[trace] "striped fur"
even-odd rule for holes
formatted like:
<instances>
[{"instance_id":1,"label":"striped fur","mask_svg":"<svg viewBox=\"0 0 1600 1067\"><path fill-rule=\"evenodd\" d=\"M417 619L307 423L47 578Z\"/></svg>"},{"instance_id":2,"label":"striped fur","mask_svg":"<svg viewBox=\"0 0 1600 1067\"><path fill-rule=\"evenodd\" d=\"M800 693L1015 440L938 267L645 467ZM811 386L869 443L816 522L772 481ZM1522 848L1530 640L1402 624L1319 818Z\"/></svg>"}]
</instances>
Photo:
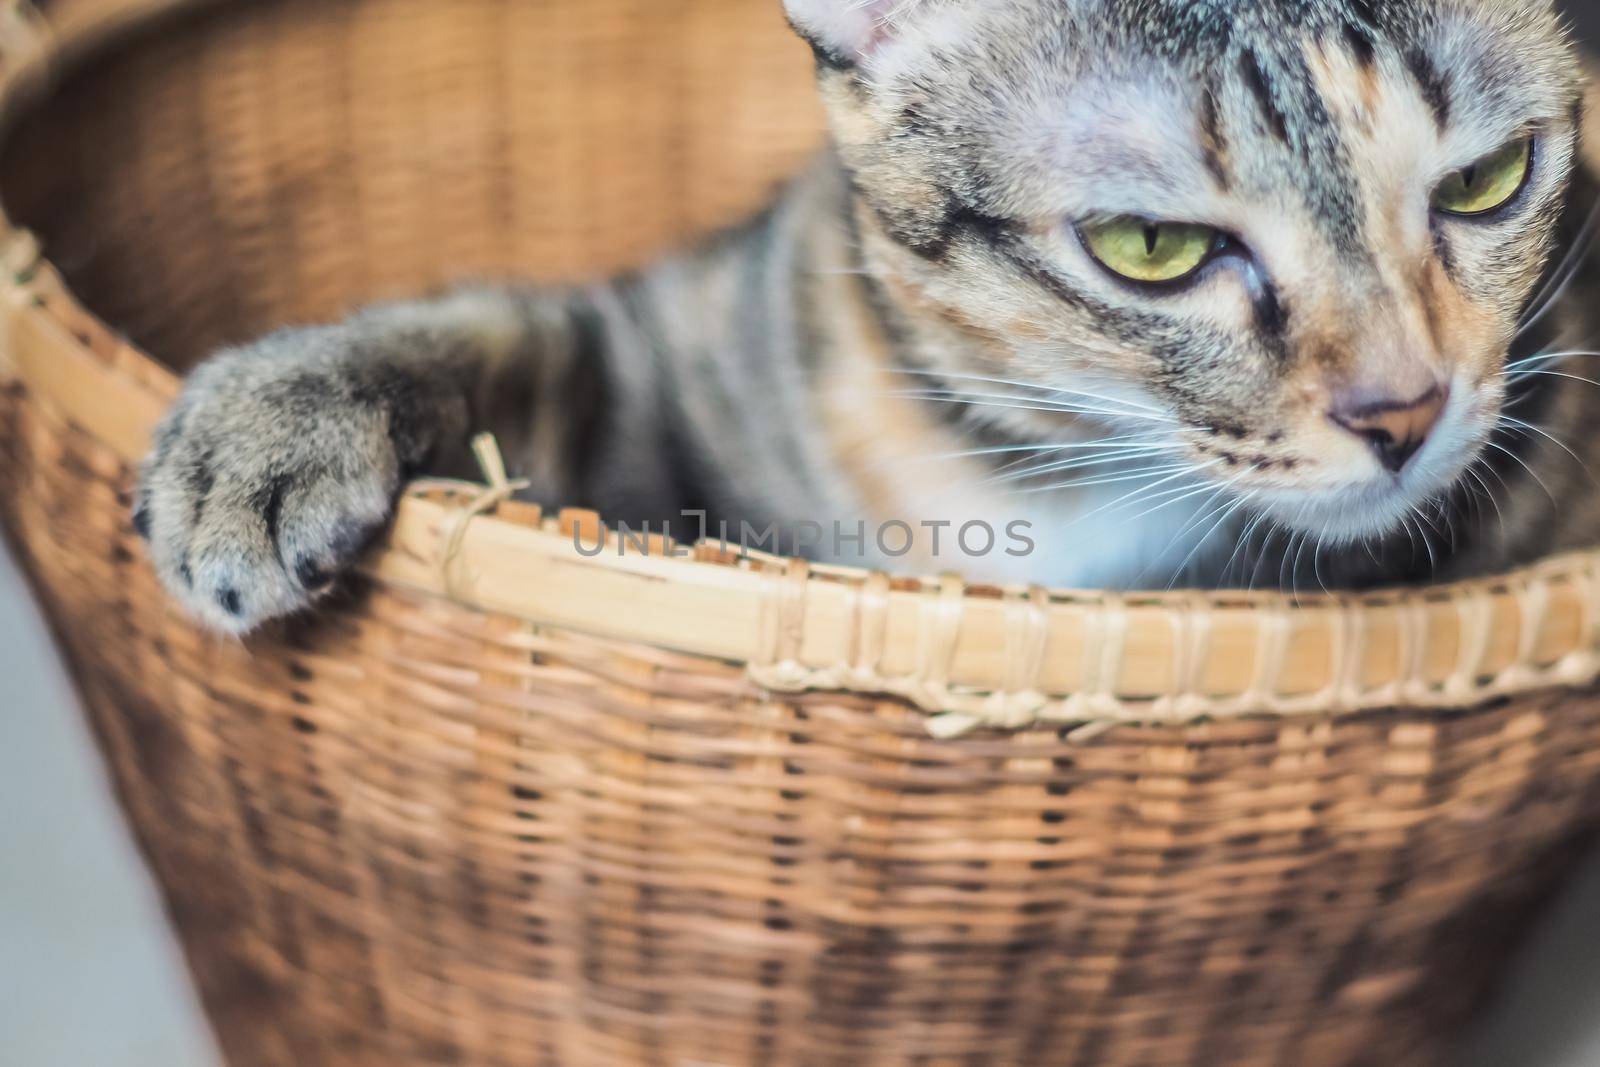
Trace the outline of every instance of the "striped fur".
<instances>
[{"instance_id":1,"label":"striped fur","mask_svg":"<svg viewBox=\"0 0 1600 1067\"><path fill-rule=\"evenodd\" d=\"M470 435L489 429L544 501L594 506L617 521L682 524L685 509L735 524L908 525L923 534L898 566L956 568L998 580L1138 587L1175 584L1363 585L1483 572L1598 538L1600 517L1585 467L1598 398L1583 357L1516 363L1600 339L1592 308L1594 183L1577 165L1581 78L1563 28L1541 0L1007 0L789 0L789 16L814 49L836 145L762 217L692 253L604 286L553 293L489 287L368 311L341 325L285 331L211 360L195 373L147 463L136 517L168 586L202 620L235 633L310 604L383 526L402 481L419 472L462 473ZM1084 252L1076 224L1120 213L1216 226L1236 241L1183 290L1152 293L1112 278ZM1332 389L1357 387L1405 396L1447 380L1452 399L1432 440L1400 476L1327 418ZM1429 212L1430 189L1445 175L1528 133L1537 137L1535 172L1514 205L1492 221L1443 220ZM1030 530L1028 555L957 556L925 535L976 520ZM882 564L869 535L843 562Z\"/></svg>"}]
</instances>

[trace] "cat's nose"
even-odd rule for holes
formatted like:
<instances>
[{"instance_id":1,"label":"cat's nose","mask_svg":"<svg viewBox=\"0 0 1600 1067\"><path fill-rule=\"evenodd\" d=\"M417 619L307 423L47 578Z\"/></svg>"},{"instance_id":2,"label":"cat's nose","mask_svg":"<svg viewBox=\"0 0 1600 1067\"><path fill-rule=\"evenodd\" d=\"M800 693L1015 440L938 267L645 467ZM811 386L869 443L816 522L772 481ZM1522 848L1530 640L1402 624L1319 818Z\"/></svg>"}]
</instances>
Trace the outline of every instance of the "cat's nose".
<instances>
[{"instance_id":1,"label":"cat's nose","mask_svg":"<svg viewBox=\"0 0 1600 1067\"><path fill-rule=\"evenodd\" d=\"M1448 386L1436 385L1422 396L1412 399L1376 397L1372 394L1355 391L1337 397L1329 413L1331 420L1347 431L1367 442L1383 465L1392 472L1399 473L1422 447L1440 420L1449 397Z\"/></svg>"}]
</instances>

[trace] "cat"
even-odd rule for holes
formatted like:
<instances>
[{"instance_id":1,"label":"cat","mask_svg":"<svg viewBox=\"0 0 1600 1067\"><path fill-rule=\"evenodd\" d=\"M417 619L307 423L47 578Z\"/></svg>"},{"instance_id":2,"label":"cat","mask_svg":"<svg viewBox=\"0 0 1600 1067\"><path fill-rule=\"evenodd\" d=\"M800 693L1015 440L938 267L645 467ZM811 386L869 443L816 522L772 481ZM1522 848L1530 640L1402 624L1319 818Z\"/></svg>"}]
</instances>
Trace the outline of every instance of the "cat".
<instances>
[{"instance_id":1,"label":"cat","mask_svg":"<svg viewBox=\"0 0 1600 1067\"><path fill-rule=\"evenodd\" d=\"M1546 0L785 0L789 22L813 49L832 145L761 217L691 253L605 283L553 291L485 286L363 311L339 324L288 329L209 359L192 374L144 464L133 519L166 586L203 624L237 634L312 605L384 529L404 483L421 474L470 475L469 439L491 431L536 500L596 508L611 521L662 524L689 513L750 526L832 525L849 533L790 548L846 562L963 571L974 579L1117 588L1249 586L1351 588L1482 574L1600 539L1600 498L1587 469L1600 402L1579 350L1596 338L1595 185L1580 156L1585 84L1574 42ZM953 531L975 522L1013 534L1013 548L952 556Z\"/></svg>"}]
</instances>

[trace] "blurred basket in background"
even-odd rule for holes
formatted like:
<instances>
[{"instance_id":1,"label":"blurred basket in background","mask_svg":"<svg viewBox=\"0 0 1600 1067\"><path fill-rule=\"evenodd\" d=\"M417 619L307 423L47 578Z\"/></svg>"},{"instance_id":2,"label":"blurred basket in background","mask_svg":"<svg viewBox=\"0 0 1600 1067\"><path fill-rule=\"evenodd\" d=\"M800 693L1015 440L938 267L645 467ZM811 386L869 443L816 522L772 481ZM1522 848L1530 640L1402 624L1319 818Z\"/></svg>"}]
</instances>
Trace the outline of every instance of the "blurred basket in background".
<instances>
[{"instance_id":1,"label":"blurred basket in background","mask_svg":"<svg viewBox=\"0 0 1600 1067\"><path fill-rule=\"evenodd\" d=\"M240 644L197 634L159 593L126 517L131 471L181 369L217 345L471 275L569 279L633 264L754 208L820 141L806 50L787 36L776 0L261 0L60 0L5 10L0 382L0 513L74 668L126 809L164 891L210 1014L234 1065L1001 1067L1437 1063L1444 1037L1480 997L1519 927L1595 829L1600 778L1600 559L1570 556L1496 582L1351 599L1216 596L1112 597L885 578L701 549L692 559L580 558L569 535L595 519L509 505L473 523L447 596L442 547L466 498L435 487L410 493L391 542L336 609Z\"/></svg>"}]
</instances>

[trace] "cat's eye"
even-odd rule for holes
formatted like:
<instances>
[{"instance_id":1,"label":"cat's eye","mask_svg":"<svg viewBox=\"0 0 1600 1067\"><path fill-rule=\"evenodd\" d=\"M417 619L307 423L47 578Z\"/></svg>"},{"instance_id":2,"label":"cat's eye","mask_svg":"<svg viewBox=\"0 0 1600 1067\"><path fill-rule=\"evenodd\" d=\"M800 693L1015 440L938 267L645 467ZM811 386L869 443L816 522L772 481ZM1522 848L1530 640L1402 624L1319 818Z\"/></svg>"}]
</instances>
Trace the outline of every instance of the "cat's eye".
<instances>
[{"instance_id":1,"label":"cat's eye","mask_svg":"<svg viewBox=\"0 0 1600 1067\"><path fill-rule=\"evenodd\" d=\"M1123 216L1081 225L1082 239L1092 256L1107 270L1125 279L1146 284L1167 284L1181 281L1195 274L1223 245L1225 237L1215 229L1201 225L1161 222L1130 216Z\"/></svg>"},{"instance_id":2,"label":"cat's eye","mask_svg":"<svg viewBox=\"0 0 1600 1067\"><path fill-rule=\"evenodd\" d=\"M1446 214L1464 217L1485 216L1509 204L1523 188L1532 169L1533 139L1524 138L1502 148L1474 164L1447 177L1434 194L1433 205L1435 209Z\"/></svg>"}]
</instances>

